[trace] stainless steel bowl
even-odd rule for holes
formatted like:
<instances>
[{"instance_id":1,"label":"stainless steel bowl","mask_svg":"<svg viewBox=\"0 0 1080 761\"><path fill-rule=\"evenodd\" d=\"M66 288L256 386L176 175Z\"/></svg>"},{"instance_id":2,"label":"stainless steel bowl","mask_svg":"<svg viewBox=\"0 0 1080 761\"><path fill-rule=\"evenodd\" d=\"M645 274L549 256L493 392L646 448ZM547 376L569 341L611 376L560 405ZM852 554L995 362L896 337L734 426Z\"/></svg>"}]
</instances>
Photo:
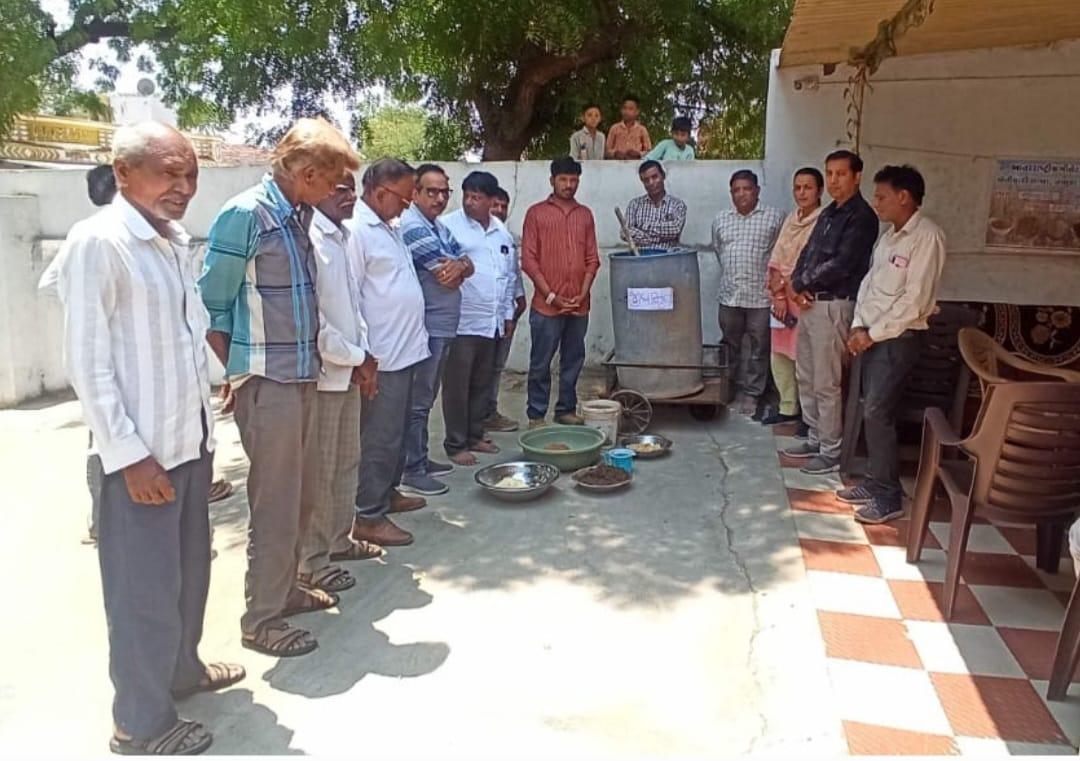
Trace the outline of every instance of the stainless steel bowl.
<instances>
[{"instance_id":1,"label":"stainless steel bowl","mask_svg":"<svg viewBox=\"0 0 1080 761\"><path fill-rule=\"evenodd\" d=\"M643 434L639 435L625 436L619 438L618 446L630 449L635 452L636 458L643 459L652 459L664 456L669 452L672 446L673 442L665 437L660 435L652 434ZM659 445L663 448L650 452L639 452L633 449L633 444L646 444L646 443Z\"/></svg>"},{"instance_id":2,"label":"stainless steel bowl","mask_svg":"<svg viewBox=\"0 0 1080 761\"><path fill-rule=\"evenodd\" d=\"M474 476L476 483L487 492L500 499L510 502L523 502L535 499L546 493L559 477L559 468L547 463L517 461L491 465L477 471ZM523 489L501 488L495 485L506 477L520 475L529 486Z\"/></svg>"}]
</instances>

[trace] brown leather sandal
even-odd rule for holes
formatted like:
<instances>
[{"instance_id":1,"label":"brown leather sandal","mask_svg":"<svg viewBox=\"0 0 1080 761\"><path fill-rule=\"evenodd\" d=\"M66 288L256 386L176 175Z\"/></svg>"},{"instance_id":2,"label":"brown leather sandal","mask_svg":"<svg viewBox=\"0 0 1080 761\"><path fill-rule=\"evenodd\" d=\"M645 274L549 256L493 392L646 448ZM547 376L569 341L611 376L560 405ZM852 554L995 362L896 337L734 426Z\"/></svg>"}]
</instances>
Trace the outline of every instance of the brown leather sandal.
<instances>
[{"instance_id":1,"label":"brown leather sandal","mask_svg":"<svg viewBox=\"0 0 1080 761\"><path fill-rule=\"evenodd\" d=\"M212 744L212 735L199 723L186 720L178 720L175 724L158 737L148 740L137 740L133 738L122 738L115 736L110 740L110 750L116 755L197 755L206 751Z\"/></svg>"},{"instance_id":2,"label":"brown leather sandal","mask_svg":"<svg viewBox=\"0 0 1080 761\"><path fill-rule=\"evenodd\" d=\"M308 631L290 626L286 621L278 619L262 626L254 636L243 635L241 643L243 647L268 656L285 658L302 656L311 653L318 647L318 643Z\"/></svg>"}]
</instances>

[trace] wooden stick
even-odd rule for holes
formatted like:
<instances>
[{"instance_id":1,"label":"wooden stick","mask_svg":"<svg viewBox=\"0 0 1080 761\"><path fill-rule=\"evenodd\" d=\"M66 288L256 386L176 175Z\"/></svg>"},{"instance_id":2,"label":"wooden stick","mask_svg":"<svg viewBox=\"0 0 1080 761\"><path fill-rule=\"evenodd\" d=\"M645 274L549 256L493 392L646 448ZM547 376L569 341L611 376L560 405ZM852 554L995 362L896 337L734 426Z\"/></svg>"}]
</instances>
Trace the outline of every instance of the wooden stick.
<instances>
[{"instance_id":1,"label":"wooden stick","mask_svg":"<svg viewBox=\"0 0 1080 761\"><path fill-rule=\"evenodd\" d=\"M635 256L640 256L640 251L630 235L629 229L623 213L617 205L614 210L625 238L628 243L631 253Z\"/></svg>"}]
</instances>

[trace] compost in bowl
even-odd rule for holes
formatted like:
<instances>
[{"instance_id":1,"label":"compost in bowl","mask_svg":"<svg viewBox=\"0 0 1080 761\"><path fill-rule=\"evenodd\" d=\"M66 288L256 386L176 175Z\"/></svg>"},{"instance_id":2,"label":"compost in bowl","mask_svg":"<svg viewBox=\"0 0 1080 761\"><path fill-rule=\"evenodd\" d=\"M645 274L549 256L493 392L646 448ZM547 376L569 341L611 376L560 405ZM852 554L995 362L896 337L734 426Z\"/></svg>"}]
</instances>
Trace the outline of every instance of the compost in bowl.
<instances>
[{"instance_id":1,"label":"compost in bowl","mask_svg":"<svg viewBox=\"0 0 1080 761\"><path fill-rule=\"evenodd\" d=\"M579 426L552 425L527 431L520 435L519 442L528 459L551 464L564 471L576 470L594 464L600 458L600 451L605 442L605 434L591 427Z\"/></svg>"}]
</instances>

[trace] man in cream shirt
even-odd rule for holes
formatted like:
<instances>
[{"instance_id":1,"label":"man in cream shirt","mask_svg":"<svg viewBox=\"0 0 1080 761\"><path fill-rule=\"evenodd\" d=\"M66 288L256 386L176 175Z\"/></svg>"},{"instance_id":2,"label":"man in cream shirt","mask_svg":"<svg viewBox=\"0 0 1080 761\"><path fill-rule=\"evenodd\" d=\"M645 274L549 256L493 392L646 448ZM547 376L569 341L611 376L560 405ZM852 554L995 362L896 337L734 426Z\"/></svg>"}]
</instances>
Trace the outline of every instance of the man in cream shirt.
<instances>
[{"instance_id":1,"label":"man in cream shirt","mask_svg":"<svg viewBox=\"0 0 1080 761\"><path fill-rule=\"evenodd\" d=\"M355 586L355 577L331 562L376 558L384 553L380 547L363 541L354 543L350 539L360 458L361 397L372 399L377 391L377 359L368 351L367 328L361 313L359 290L345 248L350 233L341 225L352 216L357 199L355 177L347 171L330 196L315 207L309 232L317 263L316 288L319 319L318 346L322 366L317 383L317 413L315 439L318 455L313 461L316 486L312 494L311 517L301 543L298 583L334 594Z\"/></svg>"},{"instance_id":2,"label":"man in cream shirt","mask_svg":"<svg viewBox=\"0 0 1080 761\"><path fill-rule=\"evenodd\" d=\"M922 175L908 165L885 167L875 175L874 208L882 221L893 225L875 245L871 266L859 288L848 346L851 355L861 355L861 384L864 401L862 415L868 454L867 480L837 493L840 500L859 506L854 518L862 523L881 523L899 518L903 514L896 429L896 411L908 377L918 358L921 332L928 328L927 321L934 309L936 293L945 258L945 235L937 224L919 211L926 190Z\"/></svg>"},{"instance_id":3,"label":"man in cream shirt","mask_svg":"<svg viewBox=\"0 0 1080 761\"><path fill-rule=\"evenodd\" d=\"M379 364L377 377L378 391L374 398L363 400L361 415L361 454L352 538L382 546L411 545L414 536L398 527L386 516L419 509L427 504L423 498L406 496L397 491L404 471L404 439L416 366L430 356L428 334L425 328L425 299L411 256L397 228L390 225L410 206L415 185L414 170L406 163L396 159L381 159L369 166L362 177L363 195L348 226L350 233L346 249L358 283L361 312L368 327L368 343Z\"/></svg>"}]
</instances>

